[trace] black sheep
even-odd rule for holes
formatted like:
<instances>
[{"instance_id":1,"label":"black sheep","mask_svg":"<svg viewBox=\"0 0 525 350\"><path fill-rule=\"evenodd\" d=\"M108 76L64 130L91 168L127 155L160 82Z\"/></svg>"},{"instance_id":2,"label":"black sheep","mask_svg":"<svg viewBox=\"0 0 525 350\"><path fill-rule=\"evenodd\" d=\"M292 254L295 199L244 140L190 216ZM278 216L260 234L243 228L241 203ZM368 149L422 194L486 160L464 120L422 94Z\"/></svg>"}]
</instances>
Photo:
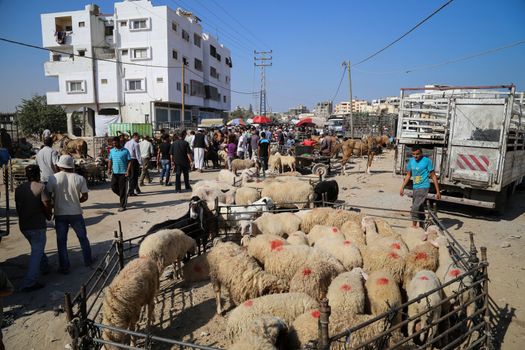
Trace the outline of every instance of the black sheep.
<instances>
[{"instance_id":1,"label":"black sheep","mask_svg":"<svg viewBox=\"0 0 525 350\"><path fill-rule=\"evenodd\" d=\"M336 202L338 198L339 190L337 181L333 180L328 180L326 181L322 181L317 184L314 188L314 192L315 196L314 199L316 206L320 205L323 198L323 193L326 193L326 201L330 203Z\"/></svg>"}]
</instances>

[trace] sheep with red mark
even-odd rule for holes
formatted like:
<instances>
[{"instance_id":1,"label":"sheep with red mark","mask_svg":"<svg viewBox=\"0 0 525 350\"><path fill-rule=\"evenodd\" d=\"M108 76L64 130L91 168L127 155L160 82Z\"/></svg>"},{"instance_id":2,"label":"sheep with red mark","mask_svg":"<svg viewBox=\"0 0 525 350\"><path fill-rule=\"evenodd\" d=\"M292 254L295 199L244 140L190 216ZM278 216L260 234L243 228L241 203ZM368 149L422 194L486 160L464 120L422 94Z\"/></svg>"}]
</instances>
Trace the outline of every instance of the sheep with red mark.
<instances>
[{"instance_id":1,"label":"sheep with red mark","mask_svg":"<svg viewBox=\"0 0 525 350\"><path fill-rule=\"evenodd\" d=\"M427 236L425 231L421 228L408 227L401 231L401 237L407 246L409 250L415 249L414 248L427 240Z\"/></svg>"},{"instance_id":2,"label":"sheep with red mark","mask_svg":"<svg viewBox=\"0 0 525 350\"><path fill-rule=\"evenodd\" d=\"M338 227L336 228L341 228L346 222L351 221L359 223L362 218L361 214L351 211L340 209L333 209L329 214L324 223L324 225L333 226Z\"/></svg>"},{"instance_id":3,"label":"sheep with red mark","mask_svg":"<svg viewBox=\"0 0 525 350\"><path fill-rule=\"evenodd\" d=\"M307 311L319 308L318 301L303 293L282 293L280 294L272 294L248 300L238 306L230 312L228 316L226 332L230 339L234 339L238 336L246 333L251 321L265 315L277 317L283 320L287 324L291 324L300 315Z\"/></svg>"},{"instance_id":4,"label":"sheep with red mark","mask_svg":"<svg viewBox=\"0 0 525 350\"><path fill-rule=\"evenodd\" d=\"M310 231L307 236L309 244L312 246L315 245L316 241L322 238L327 237L332 237L344 241L344 236L340 230L340 229L334 226L319 225L315 225Z\"/></svg>"},{"instance_id":5,"label":"sheep with red mark","mask_svg":"<svg viewBox=\"0 0 525 350\"><path fill-rule=\"evenodd\" d=\"M307 237L305 233L301 231L297 231L290 234L287 239L286 239L289 244L294 245L309 245Z\"/></svg>"},{"instance_id":6,"label":"sheep with red mark","mask_svg":"<svg viewBox=\"0 0 525 350\"><path fill-rule=\"evenodd\" d=\"M397 249L402 247L398 243L394 243L390 246L386 246L375 244L370 245L361 251L363 259L363 268L366 272L370 272L384 269L390 273L391 273L397 283L401 283L403 281L405 265L405 259L406 255L402 249Z\"/></svg>"},{"instance_id":7,"label":"sheep with red mark","mask_svg":"<svg viewBox=\"0 0 525 350\"><path fill-rule=\"evenodd\" d=\"M430 328L419 335L419 341L426 342L432 340L437 333L438 325L436 324L430 327L430 325L437 322L441 314L442 291L438 288L442 285L434 272L427 270L422 270L417 273L409 283L406 290L409 301L421 295L436 289L438 290L428 296L408 305L408 317L412 318L421 313L423 314L408 323L408 333L410 337L416 332L427 327Z\"/></svg>"},{"instance_id":8,"label":"sheep with red mark","mask_svg":"<svg viewBox=\"0 0 525 350\"><path fill-rule=\"evenodd\" d=\"M273 244L273 248L266 256L264 263L265 272L266 271L273 274L285 280L290 281L295 274L297 270L304 266L312 252L312 247L301 245L287 245L279 244L277 243Z\"/></svg>"},{"instance_id":9,"label":"sheep with red mark","mask_svg":"<svg viewBox=\"0 0 525 350\"><path fill-rule=\"evenodd\" d=\"M253 221L252 226L252 235L264 234L268 234L277 235L286 238L292 233L298 231L301 223L301 219L293 213L285 212L281 213L274 214L270 213L265 213L257 219Z\"/></svg>"},{"instance_id":10,"label":"sheep with red mark","mask_svg":"<svg viewBox=\"0 0 525 350\"><path fill-rule=\"evenodd\" d=\"M308 234L312 228L316 225L324 225L328 217L335 209L329 208L315 208L315 209L303 212L299 212L302 218L301 226L301 230L307 234Z\"/></svg>"},{"instance_id":11,"label":"sheep with red mark","mask_svg":"<svg viewBox=\"0 0 525 350\"><path fill-rule=\"evenodd\" d=\"M402 303L402 298L400 289L391 273L384 270L378 270L363 276L366 279L365 286L367 293L369 305L369 308L372 314L376 316L380 315L388 311L392 308L399 307ZM398 313L394 318L394 324L401 321L401 314Z\"/></svg>"},{"instance_id":12,"label":"sheep with red mark","mask_svg":"<svg viewBox=\"0 0 525 350\"><path fill-rule=\"evenodd\" d=\"M208 254L211 281L216 295L217 310L217 314L222 314L221 289L223 285L227 290L232 304L238 305L248 299L258 297L266 294L279 293L287 290L287 283L275 276L263 270L252 257L247 254L245 250L235 243L217 241L214 247Z\"/></svg>"},{"instance_id":13,"label":"sheep with red mark","mask_svg":"<svg viewBox=\"0 0 525 350\"><path fill-rule=\"evenodd\" d=\"M322 258L319 258L318 254L313 253L308 258L305 264L298 269L290 281L290 292L300 292L305 293L314 298L320 301L325 297L330 284L335 277L342 272L342 269L338 266Z\"/></svg>"},{"instance_id":14,"label":"sheep with red mark","mask_svg":"<svg viewBox=\"0 0 525 350\"><path fill-rule=\"evenodd\" d=\"M191 282L206 281L210 279L210 269L208 261L208 251L206 253L193 257L187 262L182 266L182 277L185 282Z\"/></svg>"},{"instance_id":15,"label":"sheep with red mark","mask_svg":"<svg viewBox=\"0 0 525 350\"><path fill-rule=\"evenodd\" d=\"M360 249L366 245L366 240L365 235L362 229L360 222L355 221L351 220L344 223L340 229L346 240L350 241Z\"/></svg>"},{"instance_id":16,"label":"sheep with red mark","mask_svg":"<svg viewBox=\"0 0 525 350\"><path fill-rule=\"evenodd\" d=\"M236 342L227 349L232 350L244 350L248 349L253 350L277 350L283 348L289 326L281 319L277 317L269 316L265 315L252 321L245 332L243 333Z\"/></svg>"},{"instance_id":17,"label":"sheep with red mark","mask_svg":"<svg viewBox=\"0 0 525 350\"><path fill-rule=\"evenodd\" d=\"M386 236L395 238L399 238L400 234L393 229L389 223L382 219L377 218L379 219L375 219L375 223L377 228L378 233L383 236Z\"/></svg>"},{"instance_id":18,"label":"sheep with red mark","mask_svg":"<svg viewBox=\"0 0 525 350\"><path fill-rule=\"evenodd\" d=\"M405 259L404 284L406 286L416 273L422 270L430 270L434 272L438 269L439 254L438 249L428 242L423 242L412 249L407 255Z\"/></svg>"},{"instance_id":19,"label":"sheep with red mark","mask_svg":"<svg viewBox=\"0 0 525 350\"><path fill-rule=\"evenodd\" d=\"M328 289L327 298L333 311L337 311L355 314L362 314L365 310L365 291L363 285L363 272L361 268L355 268L351 271L342 273L337 276L331 283Z\"/></svg>"},{"instance_id":20,"label":"sheep with red mark","mask_svg":"<svg viewBox=\"0 0 525 350\"><path fill-rule=\"evenodd\" d=\"M265 265L266 257L270 252L277 250L281 250L283 246L289 244L285 239L279 236L263 234L252 238L248 241L247 246L247 250L248 254L254 258L263 265Z\"/></svg>"},{"instance_id":21,"label":"sheep with red mark","mask_svg":"<svg viewBox=\"0 0 525 350\"><path fill-rule=\"evenodd\" d=\"M359 249L349 240L342 240L338 237L329 237L324 237L316 241L315 246L318 249L334 256L343 266L347 271L349 271L356 267L363 267L363 260Z\"/></svg>"}]
</instances>

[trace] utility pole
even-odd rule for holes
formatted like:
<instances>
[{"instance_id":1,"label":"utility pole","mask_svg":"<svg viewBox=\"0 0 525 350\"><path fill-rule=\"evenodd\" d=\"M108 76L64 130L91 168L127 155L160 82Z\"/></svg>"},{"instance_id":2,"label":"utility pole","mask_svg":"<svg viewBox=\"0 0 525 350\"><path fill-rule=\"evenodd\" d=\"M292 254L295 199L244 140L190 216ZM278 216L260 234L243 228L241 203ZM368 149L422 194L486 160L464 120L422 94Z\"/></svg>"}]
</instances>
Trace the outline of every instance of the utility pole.
<instances>
[{"instance_id":1,"label":"utility pole","mask_svg":"<svg viewBox=\"0 0 525 350\"><path fill-rule=\"evenodd\" d=\"M260 99L259 114L265 116L266 116L266 109L267 105L266 98L266 84L265 67L272 66L272 56L268 56L272 54L273 50L267 51L261 51L259 52L254 50L254 66L261 68L261 78Z\"/></svg>"},{"instance_id":2,"label":"utility pole","mask_svg":"<svg viewBox=\"0 0 525 350\"><path fill-rule=\"evenodd\" d=\"M182 64L182 78L181 91L182 95L181 100L182 107L181 108L181 127L184 128L185 114L185 67L187 63L183 57Z\"/></svg>"},{"instance_id":3,"label":"utility pole","mask_svg":"<svg viewBox=\"0 0 525 350\"><path fill-rule=\"evenodd\" d=\"M352 91L351 70L351 64L350 60L342 62L344 63L341 64L346 67L348 71L349 87L349 98L350 108L349 112L350 116L350 130L352 140L354 138L353 121L353 115L352 108L353 110Z\"/></svg>"}]
</instances>

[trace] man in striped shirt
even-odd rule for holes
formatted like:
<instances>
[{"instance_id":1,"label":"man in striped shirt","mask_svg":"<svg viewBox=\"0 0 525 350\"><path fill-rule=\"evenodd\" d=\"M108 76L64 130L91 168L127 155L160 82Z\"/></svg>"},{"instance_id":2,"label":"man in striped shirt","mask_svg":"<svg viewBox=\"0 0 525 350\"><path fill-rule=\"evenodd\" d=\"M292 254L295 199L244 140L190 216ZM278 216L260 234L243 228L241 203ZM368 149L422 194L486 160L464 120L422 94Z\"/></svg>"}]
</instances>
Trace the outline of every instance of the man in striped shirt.
<instances>
[{"instance_id":1,"label":"man in striped shirt","mask_svg":"<svg viewBox=\"0 0 525 350\"><path fill-rule=\"evenodd\" d=\"M118 137L113 137L113 148L110 150L108 167L110 175L112 174L111 185L112 191L120 197L120 205L119 212L126 210L128 191L128 179L131 168L131 157L129 151L125 148L121 147L120 140Z\"/></svg>"},{"instance_id":2,"label":"man in striped shirt","mask_svg":"<svg viewBox=\"0 0 525 350\"><path fill-rule=\"evenodd\" d=\"M139 182L140 168L142 164L142 160L141 155L139 143L139 133L134 133L129 141L124 146L129 152L131 159L130 163L131 163L129 175L129 189L128 196L135 196L141 193L139 186Z\"/></svg>"}]
</instances>

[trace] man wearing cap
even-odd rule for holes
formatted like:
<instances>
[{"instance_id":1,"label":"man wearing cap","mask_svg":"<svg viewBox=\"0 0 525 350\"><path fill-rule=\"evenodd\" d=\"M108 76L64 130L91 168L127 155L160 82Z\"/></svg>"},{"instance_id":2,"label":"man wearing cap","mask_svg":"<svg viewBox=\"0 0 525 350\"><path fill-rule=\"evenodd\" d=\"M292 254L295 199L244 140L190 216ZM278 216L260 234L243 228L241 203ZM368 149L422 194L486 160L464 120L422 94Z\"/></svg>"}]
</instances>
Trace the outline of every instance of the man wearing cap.
<instances>
[{"instance_id":1,"label":"man wearing cap","mask_svg":"<svg viewBox=\"0 0 525 350\"><path fill-rule=\"evenodd\" d=\"M88 197L88 190L85 178L79 175L74 172L74 163L73 158L69 155L62 155L56 165L60 171L49 178L47 186L48 191L54 195L54 203L55 223L59 261L59 271L65 274L69 273L70 265L67 248L67 237L70 225L76 234L81 246L85 266L90 266L93 262L91 251L90 243L87 237L87 232L85 222L82 213L81 203L87 201Z\"/></svg>"},{"instance_id":2,"label":"man wearing cap","mask_svg":"<svg viewBox=\"0 0 525 350\"><path fill-rule=\"evenodd\" d=\"M204 166L204 157L205 149L209 146L207 138L205 136L202 128L199 128L195 136L191 145L193 148L195 168L202 173Z\"/></svg>"},{"instance_id":3,"label":"man wearing cap","mask_svg":"<svg viewBox=\"0 0 525 350\"><path fill-rule=\"evenodd\" d=\"M45 185L48 181L48 178L58 171L56 164L58 160L58 152L52 148L53 140L49 137L44 138L44 147L38 151L36 157L36 161L40 169L40 179Z\"/></svg>"},{"instance_id":4,"label":"man wearing cap","mask_svg":"<svg viewBox=\"0 0 525 350\"><path fill-rule=\"evenodd\" d=\"M129 151L131 158L131 166L129 176L129 196L135 196L141 193L139 186L139 176L140 168L142 164L142 160L140 148L138 141L139 141L139 133L134 133L129 141L126 142L124 147Z\"/></svg>"},{"instance_id":5,"label":"man wearing cap","mask_svg":"<svg viewBox=\"0 0 525 350\"><path fill-rule=\"evenodd\" d=\"M44 184L40 182L40 170L38 165L28 165L25 170L28 181L17 187L15 193L15 200L20 230L29 243L31 248L28 270L21 286L21 290L25 292L35 291L46 286L38 281L40 272L45 273L49 271L48 259L45 253L46 237L46 219L51 220L52 211L50 197Z\"/></svg>"},{"instance_id":6,"label":"man wearing cap","mask_svg":"<svg viewBox=\"0 0 525 350\"><path fill-rule=\"evenodd\" d=\"M120 197L120 205L119 212L126 210L128 191L128 178L131 167L131 157L128 150L122 147L118 137L113 137L113 147L110 151L108 159L108 167L110 175L112 175L111 182L111 190Z\"/></svg>"}]
</instances>

